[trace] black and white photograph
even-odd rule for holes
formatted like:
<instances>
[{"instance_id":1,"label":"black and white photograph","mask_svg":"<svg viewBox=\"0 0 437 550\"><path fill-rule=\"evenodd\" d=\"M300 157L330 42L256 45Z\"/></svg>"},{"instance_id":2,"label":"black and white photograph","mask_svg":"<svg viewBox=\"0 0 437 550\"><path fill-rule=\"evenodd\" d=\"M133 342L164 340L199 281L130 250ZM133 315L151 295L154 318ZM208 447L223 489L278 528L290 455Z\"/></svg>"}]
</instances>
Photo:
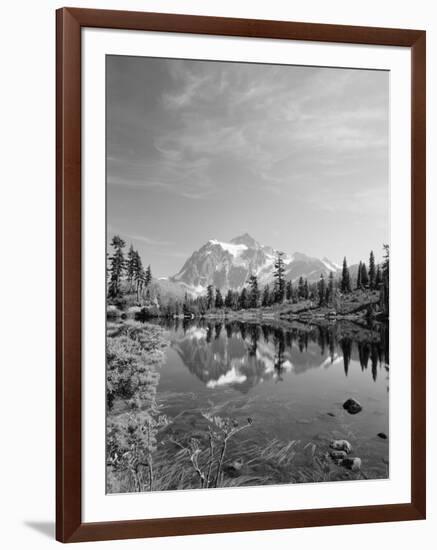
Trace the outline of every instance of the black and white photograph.
<instances>
[{"instance_id":1,"label":"black and white photograph","mask_svg":"<svg viewBox=\"0 0 437 550\"><path fill-rule=\"evenodd\" d=\"M390 253L389 170L389 71L379 70L107 55L106 68L106 493L129 493L347 481L352 482L389 478L389 257Z\"/></svg>"}]
</instances>

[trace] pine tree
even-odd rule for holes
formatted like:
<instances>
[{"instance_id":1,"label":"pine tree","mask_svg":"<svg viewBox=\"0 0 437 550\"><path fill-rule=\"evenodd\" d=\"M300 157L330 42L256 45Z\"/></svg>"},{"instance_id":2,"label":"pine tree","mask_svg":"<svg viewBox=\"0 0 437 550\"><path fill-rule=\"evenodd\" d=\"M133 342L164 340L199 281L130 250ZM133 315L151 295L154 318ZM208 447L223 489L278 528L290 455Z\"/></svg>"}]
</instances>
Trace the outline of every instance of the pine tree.
<instances>
[{"instance_id":1,"label":"pine tree","mask_svg":"<svg viewBox=\"0 0 437 550\"><path fill-rule=\"evenodd\" d=\"M136 250L134 254L133 271L133 275L136 286L137 297L137 301L140 301L140 297L144 286L145 278L145 274L142 263L139 253Z\"/></svg>"},{"instance_id":2,"label":"pine tree","mask_svg":"<svg viewBox=\"0 0 437 550\"><path fill-rule=\"evenodd\" d=\"M144 283L146 288L149 286L152 281L152 276L151 267L149 264L148 266L145 273L145 278Z\"/></svg>"},{"instance_id":3,"label":"pine tree","mask_svg":"<svg viewBox=\"0 0 437 550\"><path fill-rule=\"evenodd\" d=\"M241 292L239 298L239 308L242 309L246 309L248 306L248 293L246 288L244 287Z\"/></svg>"},{"instance_id":4,"label":"pine tree","mask_svg":"<svg viewBox=\"0 0 437 550\"><path fill-rule=\"evenodd\" d=\"M384 251L384 257L382 267L382 276L381 295L380 300L384 312L388 317L389 313L389 245L383 245Z\"/></svg>"},{"instance_id":5,"label":"pine tree","mask_svg":"<svg viewBox=\"0 0 437 550\"><path fill-rule=\"evenodd\" d=\"M334 278L332 270L329 274L327 292L327 296L326 301L328 305L333 305L334 297Z\"/></svg>"},{"instance_id":6,"label":"pine tree","mask_svg":"<svg viewBox=\"0 0 437 550\"><path fill-rule=\"evenodd\" d=\"M285 291L285 269L283 257L284 253L282 252L277 252L277 257L274 265L275 291L275 302L282 303L284 299Z\"/></svg>"},{"instance_id":7,"label":"pine tree","mask_svg":"<svg viewBox=\"0 0 437 550\"><path fill-rule=\"evenodd\" d=\"M115 298L120 294L120 285L122 276L125 269L125 260L123 250L126 242L117 235L111 240L111 245L114 249L114 253L110 258L110 272L108 293L110 297Z\"/></svg>"},{"instance_id":8,"label":"pine tree","mask_svg":"<svg viewBox=\"0 0 437 550\"><path fill-rule=\"evenodd\" d=\"M224 305L225 303L225 307L230 308L232 308L233 307L234 299L233 293L231 289L229 289L226 295Z\"/></svg>"},{"instance_id":9,"label":"pine tree","mask_svg":"<svg viewBox=\"0 0 437 550\"><path fill-rule=\"evenodd\" d=\"M208 310L212 309L214 305L214 289L212 285L208 285L207 287L206 306Z\"/></svg>"},{"instance_id":10,"label":"pine tree","mask_svg":"<svg viewBox=\"0 0 437 550\"><path fill-rule=\"evenodd\" d=\"M322 272L321 276L320 274L320 279L318 283L318 286L317 291L318 289L319 306L323 306L325 305L326 293L326 286L325 279Z\"/></svg>"},{"instance_id":11,"label":"pine tree","mask_svg":"<svg viewBox=\"0 0 437 550\"><path fill-rule=\"evenodd\" d=\"M299 277L298 286L298 298L301 299L305 299L305 287L304 280L302 276Z\"/></svg>"},{"instance_id":12,"label":"pine tree","mask_svg":"<svg viewBox=\"0 0 437 550\"><path fill-rule=\"evenodd\" d=\"M309 299L310 295L309 287L307 279L305 279L304 284L304 299L307 300Z\"/></svg>"},{"instance_id":13,"label":"pine tree","mask_svg":"<svg viewBox=\"0 0 437 550\"><path fill-rule=\"evenodd\" d=\"M293 289L292 282L290 279L288 282L287 280L285 293L286 299L287 301L291 301L293 297Z\"/></svg>"},{"instance_id":14,"label":"pine tree","mask_svg":"<svg viewBox=\"0 0 437 550\"><path fill-rule=\"evenodd\" d=\"M251 308L257 308L260 296L260 292L259 291L257 278L255 275L251 275L249 279L250 292L249 297L249 303Z\"/></svg>"},{"instance_id":15,"label":"pine tree","mask_svg":"<svg viewBox=\"0 0 437 550\"><path fill-rule=\"evenodd\" d=\"M361 268L361 286L364 288L368 288L369 284L369 278L366 265L363 261Z\"/></svg>"},{"instance_id":16,"label":"pine tree","mask_svg":"<svg viewBox=\"0 0 437 550\"><path fill-rule=\"evenodd\" d=\"M359 263L357 275L357 281L356 288L357 290L361 289L362 285L361 276L362 262L360 261Z\"/></svg>"},{"instance_id":17,"label":"pine tree","mask_svg":"<svg viewBox=\"0 0 437 550\"><path fill-rule=\"evenodd\" d=\"M378 265L377 267L375 279L375 289L379 289L382 282L382 276L380 266Z\"/></svg>"},{"instance_id":18,"label":"pine tree","mask_svg":"<svg viewBox=\"0 0 437 550\"><path fill-rule=\"evenodd\" d=\"M346 294L351 292L350 274L348 269L346 257L344 257L343 265L342 270L341 285L341 289L342 293Z\"/></svg>"},{"instance_id":19,"label":"pine tree","mask_svg":"<svg viewBox=\"0 0 437 550\"><path fill-rule=\"evenodd\" d=\"M369 283L369 287L372 291L375 287L376 275L376 271L375 260L373 251L370 252L369 263L369 269L368 273Z\"/></svg>"},{"instance_id":20,"label":"pine tree","mask_svg":"<svg viewBox=\"0 0 437 550\"><path fill-rule=\"evenodd\" d=\"M262 306L265 307L269 306L270 304L270 290L268 285L267 284L264 288L262 298Z\"/></svg>"},{"instance_id":21,"label":"pine tree","mask_svg":"<svg viewBox=\"0 0 437 550\"><path fill-rule=\"evenodd\" d=\"M132 288L135 271L135 265L136 257L134 248L132 244L131 244L127 255L126 268L127 282L128 280L129 286L129 290L132 291Z\"/></svg>"},{"instance_id":22,"label":"pine tree","mask_svg":"<svg viewBox=\"0 0 437 550\"><path fill-rule=\"evenodd\" d=\"M223 303L224 304L222 295L219 289L217 287L216 292L215 302L215 306L217 309L221 309L223 307Z\"/></svg>"},{"instance_id":23,"label":"pine tree","mask_svg":"<svg viewBox=\"0 0 437 550\"><path fill-rule=\"evenodd\" d=\"M191 317L191 310L189 298L187 293L185 293L183 307L183 313L184 317Z\"/></svg>"}]
</instances>

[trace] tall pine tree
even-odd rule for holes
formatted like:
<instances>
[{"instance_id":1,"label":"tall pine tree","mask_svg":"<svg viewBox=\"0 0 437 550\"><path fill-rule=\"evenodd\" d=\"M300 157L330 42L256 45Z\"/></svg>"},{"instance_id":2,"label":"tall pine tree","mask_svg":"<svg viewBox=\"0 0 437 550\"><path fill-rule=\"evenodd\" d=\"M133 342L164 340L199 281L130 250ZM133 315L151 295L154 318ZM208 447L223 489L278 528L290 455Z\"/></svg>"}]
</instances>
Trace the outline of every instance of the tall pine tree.
<instances>
[{"instance_id":1,"label":"tall pine tree","mask_svg":"<svg viewBox=\"0 0 437 550\"><path fill-rule=\"evenodd\" d=\"M264 288L262 298L262 306L265 307L269 306L270 304L270 290L268 285L267 284Z\"/></svg>"},{"instance_id":2,"label":"tall pine tree","mask_svg":"<svg viewBox=\"0 0 437 550\"><path fill-rule=\"evenodd\" d=\"M257 308L259 303L260 293L259 291L257 278L255 275L251 275L249 279L250 294L249 295L249 303L251 308Z\"/></svg>"},{"instance_id":3,"label":"tall pine tree","mask_svg":"<svg viewBox=\"0 0 437 550\"><path fill-rule=\"evenodd\" d=\"M332 270L329 274L327 292L327 300L326 300L328 305L332 306L334 301L334 276Z\"/></svg>"},{"instance_id":4,"label":"tall pine tree","mask_svg":"<svg viewBox=\"0 0 437 550\"><path fill-rule=\"evenodd\" d=\"M215 303L215 307L218 309L220 309L223 307L223 303L224 304L222 295L220 289L217 288L216 291Z\"/></svg>"},{"instance_id":5,"label":"tall pine tree","mask_svg":"<svg viewBox=\"0 0 437 550\"><path fill-rule=\"evenodd\" d=\"M135 267L136 257L134 248L132 244L131 244L127 255L126 266L126 270L127 280L129 284L129 290L132 291L134 277L135 271Z\"/></svg>"},{"instance_id":6,"label":"tall pine tree","mask_svg":"<svg viewBox=\"0 0 437 550\"><path fill-rule=\"evenodd\" d=\"M239 308L241 309L245 309L248 307L249 301L248 293L246 287L243 287L239 297Z\"/></svg>"},{"instance_id":7,"label":"tall pine tree","mask_svg":"<svg viewBox=\"0 0 437 550\"><path fill-rule=\"evenodd\" d=\"M113 254L110 258L109 279L109 286L108 293L110 297L115 298L120 294L121 288L121 281L123 273L125 269L125 260L123 250L125 246L125 241L116 234L111 241L111 245L114 250Z\"/></svg>"},{"instance_id":8,"label":"tall pine tree","mask_svg":"<svg viewBox=\"0 0 437 550\"><path fill-rule=\"evenodd\" d=\"M231 289L229 289L226 295L224 304L226 308L231 308L233 307L234 299L233 293Z\"/></svg>"},{"instance_id":9,"label":"tall pine tree","mask_svg":"<svg viewBox=\"0 0 437 550\"><path fill-rule=\"evenodd\" d=\"M291 301L293 297L293 287L292 282L290 279L286 284L285 296L287 301Z\"/></svg>"},{"instance_id":10,"label":"tall pine tree","mask_svg":"<svg viewBox=\"0 0 437 550\"><path fill-rule=\"evenodd\" d=\"M300 276L298 282L298 299L305 299L305 287L304 280L302 276Z\"/></svg>"},{"instance_id":11,"label":"tall pine tree","mask_svg":"<svg viewBox=\"0 0 437 550\"><path fill-rule=\"evenodd\" d=\"M376 277L376 271L375 260L373 251L370 252L369 263L368 277L369 279L369 287L372 291L375 287Z\"/></svg>"},{"instance_id":12,"label":"tall pine tree","mask_svg":"<svg viewBox=\"0 0 437 550\"><path fill-rule=\"evenodd\" d=\"M284 299L285 293L285 269L283 257L284 253L282 252L277 252L276 260L274 266L275 291L275 301L278 303L282 303Z\"/></svg>"},{"instance_id":13,"label":"tall pine tree","mask_svg":"<svg viewBox=\"0 0 437 550\"><path fill-rule=\"evenodd\" d=\"M208 310L212 309L214 305L215 302L214 297L214 289L212 285L208 285L207 287L206 306Z\"/></svg>"},{"instance_id":14,"label":"tall pine tree","mask_svg":"<svg viewBox=\"0 0 437 550\"><path fill-rule=\"evenodd\" d=\"M325 305L326 295L326 286L325 279L323 273L322 273L319 280L318 284L318 288L319 306L323 306Z\"/></svg>"},{"instance_id":15,"label":"tall pine tree","mask_svg":"<svg viewBox=\"0 0 437 550\"><path fill-rule=\"evenodd\" d=\"M356 288L357 290L361 289L362 285L361 276L362 264L361 260L359 263L357 275L357 281Z\"/></svg>"},{"instance_id":16,"label":"tall pine tree","mask_svg":"<svg viewBox=\"0 0 437 550\"><path fill-rule=\"evenodd\" d=\"M361 286L364 288L368 288L369 286L369 278L367 270L366 264L363 262L361 266Z\"/></svg>"},{"instance_id":17,"label":"tall pine tree","mask_svg":"<svg viewBox=\"0 0 437 550\"><path fill-rule=\"evenodd\" d=\"M344 258L342 270L341 282L340 286L342 293L346 294L351 292L351 288L350 273L347 264L346 256Z\"/></svg>"}]
</instances>

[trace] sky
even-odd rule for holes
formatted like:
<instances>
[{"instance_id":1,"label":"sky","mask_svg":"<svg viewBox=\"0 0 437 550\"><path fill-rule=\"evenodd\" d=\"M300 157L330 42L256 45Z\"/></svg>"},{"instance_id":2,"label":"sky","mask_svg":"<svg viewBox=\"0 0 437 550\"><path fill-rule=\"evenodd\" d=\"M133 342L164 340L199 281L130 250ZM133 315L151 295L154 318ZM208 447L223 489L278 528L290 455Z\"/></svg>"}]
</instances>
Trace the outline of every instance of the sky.
<instances>
[{"instance_id":1,"label":"sky","mask_svg":"<svg viewBox=\"0 0 437 550\"><path fill-rule=\"evenodd\" d=\"M226 241L247 232L260 242L291 254L297 251L319 258L326 257L339 264L346 255L349 265L368 258L370 250L374 249L377 259L382 257L382 243L389 243L389 158L388 154L389 72L383 71L117 56L107 56L107 239L118 234L140 251L144 264L151 264L154 276L170 276L177 273L187 258L210 239Z\"/></svg>"}]
</instances>

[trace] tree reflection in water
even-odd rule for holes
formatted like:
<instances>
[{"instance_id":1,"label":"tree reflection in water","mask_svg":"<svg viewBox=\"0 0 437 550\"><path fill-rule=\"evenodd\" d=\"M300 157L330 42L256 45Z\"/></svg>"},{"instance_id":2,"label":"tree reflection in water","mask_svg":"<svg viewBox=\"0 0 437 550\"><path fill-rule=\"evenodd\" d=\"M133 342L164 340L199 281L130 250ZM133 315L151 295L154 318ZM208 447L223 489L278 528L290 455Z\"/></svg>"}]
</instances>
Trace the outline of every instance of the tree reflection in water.
<instances>
[{"instance_id":1,"label":"tree reflection in water","mask_svg":"<svg viewBox=\"0 0 437 550\"><path fill-rule=\"evenodd\" d=\"M232 385L233 379L238 380L238 390L244 393L262 380L273 379L278 382L282 381L286 373L292 369L295 375L319 366L326 367L342 360L345 376L348 376L351 360L359 362L362 371L366 371L370 365L371 376L375 382L381 365L388 371L389 357L388 326L381 324L370 326L362 326L346 321L323 325L310 325L294 322L279 322L251 323L235 321L226 322L199 320L166 320L159 322L167 327L172 335L171 345L176 350L186 367L208 386L213 387L222 384ZM181 323L183 330L179 330Z\"/></svg>"}]
</instances>

